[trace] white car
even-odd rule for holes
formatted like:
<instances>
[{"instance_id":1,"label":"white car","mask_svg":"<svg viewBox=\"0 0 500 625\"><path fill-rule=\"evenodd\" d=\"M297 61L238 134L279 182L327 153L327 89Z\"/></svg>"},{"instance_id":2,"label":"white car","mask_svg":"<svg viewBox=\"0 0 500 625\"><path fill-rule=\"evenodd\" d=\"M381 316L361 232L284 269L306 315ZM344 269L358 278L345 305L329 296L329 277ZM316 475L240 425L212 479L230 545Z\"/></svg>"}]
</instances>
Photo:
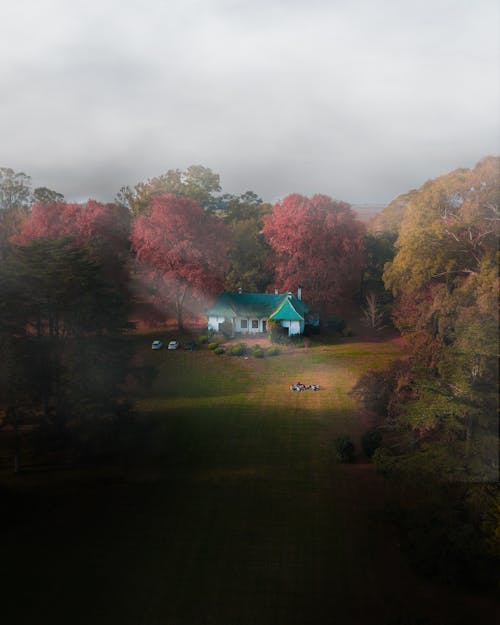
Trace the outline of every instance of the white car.
<instances>
[{"instance_id":1,"label":"white car","mask_svg":"<svg viewBox=\"0 0 500 625\"><path fill-rule=\"evenodd\" d=\"M158 350L162 348L163 346L163 345L162 341L158 340L154 340L152 343L152 347L151 345L152 350Z\"/></svg>"},{"instance_id":2,"label":"white car","mask_svg":"<svg viewBox=\"0 0 500 625\"><path fill-rule=\"evenodd\" d=\"M168 345L168 350L175 350L179 347L179 343L177 341L173 340L174 341L170 341Z\"/></svg>"}]
</instances>

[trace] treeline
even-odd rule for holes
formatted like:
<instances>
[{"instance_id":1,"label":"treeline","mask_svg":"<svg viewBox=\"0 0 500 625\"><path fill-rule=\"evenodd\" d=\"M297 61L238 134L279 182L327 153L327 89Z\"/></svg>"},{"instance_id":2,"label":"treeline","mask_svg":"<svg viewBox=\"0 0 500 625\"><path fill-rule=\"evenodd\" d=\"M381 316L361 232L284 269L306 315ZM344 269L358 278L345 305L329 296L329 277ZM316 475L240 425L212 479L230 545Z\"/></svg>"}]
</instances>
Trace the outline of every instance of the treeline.
<instances>
[{"instance_id":1,"label":"treeline","mask_svg":"<svg viewBox=\"0 0 500 625\"><path fill-rule=\"evenodd\" d=\"M498 482L498 238L500 187L499 182L500 158L485 158L472 170L460 169L428 182L420 189L398 199L375 221L378 228L384 223L397 233L395 258L385 266L384 282L394 295L393 318L395 325L404 337L408 358L394 364L390 370L367 373L358 383L355 392L378 417L378 432L384 440L373 456L378 469L401 484L403 505L399 512L405 547L421 570L448 580L496 583L494 563L500 554L500 505Z\"/></svg>"},{"instance_id":2,"label":"treeline","mask_svg":"<svg viewBox=\"0 0 500 625\"><path fill-rule=\"evenodd\" d=\"M56 239L69 236L80 246L98 245L109 253L105 263L110 279L123 281L125 273L133 279L137 316L159 321L175 316L182 329L185 309L201 311L206 300L222 290L261 292L271 289L294 290L301 284L306 301L326 314L331 314L360 294L368 235L349 204L319 194L309 199L294 193L272 207L250 191L237 196L222 193L218 175L203 166L191 166L186 171L172 170L163 175L120 190L113 204L105 204L91 200L84 205L65 202L61 194L46 188L31 190L29 177L9 169L0 169L0 202L1 254L4 259L13 245L27 246L37 239ZM380 261L377 279L381 285Z\"/></svg>"}]
</instances>

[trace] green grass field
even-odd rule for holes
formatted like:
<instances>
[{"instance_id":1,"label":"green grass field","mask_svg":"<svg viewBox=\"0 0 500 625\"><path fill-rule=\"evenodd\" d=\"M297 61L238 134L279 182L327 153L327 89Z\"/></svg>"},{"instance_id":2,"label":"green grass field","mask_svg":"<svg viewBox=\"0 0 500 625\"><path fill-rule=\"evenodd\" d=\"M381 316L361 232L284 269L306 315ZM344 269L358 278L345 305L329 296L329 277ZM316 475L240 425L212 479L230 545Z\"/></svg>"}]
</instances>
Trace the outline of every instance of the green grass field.
<instances>
[{"instance_id":1,"label":"green grass field","mask_svg":"<svg viewBox=\"0 0 500 625\"><path fill-rule=\"evenodd\" d=\"M389 487L359 455L359 437L366 424L349 392L363 371L389 363L402 349L393 341L365 343L353 339L334 345L317 343L263 359L217 356L207 350L151 352L149 336L134 336L140 360L159 369L150 388L136 389L138 423L122 434L128 453L112 466L21 475L14 490L10 479L3 493L3 604L10 623L45 623L141 625L297 625L337 623L367 624L480 623L490 604L416 579L399 552L397 535L383 513L390 494ZM343 432L351 435L357 446L359 460L351 466L335 463L332 440ZM321 385L322 391L291 392L287 386L296 380Z\"/></svg>"}]
</instances>

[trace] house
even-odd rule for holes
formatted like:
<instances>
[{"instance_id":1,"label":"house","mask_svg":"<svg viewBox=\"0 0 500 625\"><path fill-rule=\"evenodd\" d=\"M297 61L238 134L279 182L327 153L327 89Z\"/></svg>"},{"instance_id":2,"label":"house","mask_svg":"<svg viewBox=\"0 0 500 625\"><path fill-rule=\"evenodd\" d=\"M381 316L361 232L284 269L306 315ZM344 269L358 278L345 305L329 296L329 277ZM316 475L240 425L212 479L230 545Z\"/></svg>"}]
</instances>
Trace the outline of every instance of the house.
<instances>
[{"instance_id":1,"label":"house","mask_svg":"<svg viewBox=\"0 0 500 625\"><path fill-rule=\"evenodd\" d=\"M289 335L303 334L308 308L301 299L301 291L299 287L297 297L291 293L279 294L277 291L273 294L262 293L226 292L219 297L212 307L206 310L209 330L218 331L224 322L232 324L232 335L237 333L248 334L266 333L269 320L279 322L284 329L285 333Z\"/></svg>"}]
</instances>

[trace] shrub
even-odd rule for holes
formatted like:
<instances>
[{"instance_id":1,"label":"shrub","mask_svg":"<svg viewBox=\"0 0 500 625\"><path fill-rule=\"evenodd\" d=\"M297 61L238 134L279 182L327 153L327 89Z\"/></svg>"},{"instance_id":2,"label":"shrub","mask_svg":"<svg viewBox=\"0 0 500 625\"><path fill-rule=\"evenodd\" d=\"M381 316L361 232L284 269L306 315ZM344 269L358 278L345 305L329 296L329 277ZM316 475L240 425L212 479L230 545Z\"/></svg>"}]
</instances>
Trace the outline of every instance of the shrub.
<instances>
[{"instance_id":1,"label":"shrub","mask_svg":"<svg viewBox=\"0 0 500 625\"><path fill-rule=\"evenodd\" d=\"M245 354L245 347L241 344L237 344L232 347L230 351L230 354L234 356L241 356Z\"/></svg>"},{"instance_id":2,"label":"shrub","mask_svg":"<svg viewBox=\"0 0 500 625\"><path fill-rule=\"evenodd\" d=\"M372 457L375 452L380 446L382 442L382 433L376 428L371 428L364 432L361 438L361 445L364 453L368 458L372 458Z\"/></svg>"},{"instance_id":3,"label":"shrub","mask_svg":"<svg viewBox=\"0 0 500 625\"><path fill-rule=\"evenodd\" d=\"M268 320L268 334L269 338L272 343L280 343L284 342L285 338L285 330L279 322L272 320Z\"/></svg>"},{"instance_id":4,"label":"shrub","mask_svg":"<svg viewBox=\"0 0 500 625\"><path fill-rule=\"evenodd\" d=\"M212 342L208 344L208 349L211 350L215 350L218 346L218 344L216 342Z\"/></svg>"},{"instance_id":5,"label":"shrub","mask_svg":"<svg viewBox=\"0 0 500 625\"><path fill-rule=\"evenodd\" d=\"M230 339L233 335L234 329L232 323L227 319L225 319L224 322L219 324L219 331L223 334L226 339Z\"/></svg>"},{"instance_id":6,"label":"shrub","mask_svg":"<svg viewBox=\"0 0 500 625\"><path fill-rule=\"evenodd\" d=\"M271 347L267 350L267 354L270 356L276 356L280 354L280 349L277 347Z\"/></svg>"},{"instance_id":7,"label":"shrub","mask_svg":"<svg viewBox=\"0 0 500 625\"><path fill-rule=\"evenodd\" d=\"M225 349L219 346L216 346L213 350L214 353L218 355L220 355L224 353Z\"/></svg>"},{"instance_id":8,"label":"shrub","mask_svg":"<svg viewBox=\"0 0 500 625\"><path fill-rule=\"evenodd\" d=\"M264 351L262 348L258 347L257 350L255 347L252 351L253 356L257 358L263 358L264 356Z\"/></svg>"},{"instance_id":9,"label":"shrub","mask_svg":"<svg viewBox=\"0 0 500 625\"><path fill-rule=\"evenodd\" d=\"M337 460L341 463L349 463L353 462L354 458L354 445L349 435L343 435L336 438L334 442Z\"/></svg>"},{"instance_id":10,"label":"shrub","mask_svg":"<svg viewBox=\"0 0 500 625\"><path fill-rule=\"evenodd\" d=\"M200 335L200 337L198 339L199 344L204 344L208 342L208 337L205 335Z\"/></svg>"}]
</instances>

